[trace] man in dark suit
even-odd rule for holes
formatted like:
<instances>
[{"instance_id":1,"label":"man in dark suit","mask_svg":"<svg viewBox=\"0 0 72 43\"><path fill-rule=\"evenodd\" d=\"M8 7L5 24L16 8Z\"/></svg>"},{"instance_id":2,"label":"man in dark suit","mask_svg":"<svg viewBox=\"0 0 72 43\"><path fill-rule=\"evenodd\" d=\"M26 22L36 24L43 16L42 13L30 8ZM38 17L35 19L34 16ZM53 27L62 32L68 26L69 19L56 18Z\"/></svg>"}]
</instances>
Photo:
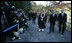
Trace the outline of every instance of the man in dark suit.
<instances>
[{"instance_id":1,"label":"man in dark suit","mask_svg":"<svg viewBox=\"0 0 72 43\"><path fill-rule=\"evenodd\" d=\"M67 16L67 15L68 14L64 13L64 9L63 8L61 13L60 13L58 17L59 25L59 34L62 30L62 34L63 34L66 28Z\"/></svg>"},{"instance_id":2,"label":"man in dark suit","mask_svg":"<svg viewBox=\"0 0 72 43\"><path fill-rule=\"evenodd\" d=\"M55 23L57 19L57 15L55 14L55 10L53 10L53 14L50 15L50 20L49 18L50 22L50 27L49 34L51 31L54 32L54 29Z\"/></svg>"}]
</instances>

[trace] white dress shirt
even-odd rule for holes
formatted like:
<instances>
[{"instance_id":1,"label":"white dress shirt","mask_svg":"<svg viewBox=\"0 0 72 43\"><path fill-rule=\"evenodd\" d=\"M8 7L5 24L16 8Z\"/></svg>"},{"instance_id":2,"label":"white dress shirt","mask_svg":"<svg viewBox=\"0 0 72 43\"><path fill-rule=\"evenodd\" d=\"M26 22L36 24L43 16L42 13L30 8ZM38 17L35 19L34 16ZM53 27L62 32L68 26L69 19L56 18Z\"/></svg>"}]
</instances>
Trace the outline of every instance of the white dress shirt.
<instances>
[{"instance_id":1,"label":"white dress shirt","mask_svg":"<svg viewBox=\"0 0 72 43\"><path fill-rule=\"evenodd\" d=\"M64 14L65 13L60 14L63 16Z\"/></svg>"},{"instance_id":2,"label":"white dress shirt","mask_svg":"<svg viewBox=\"0 0 72 43\"><path fill-rule=\"evenodd\" d=\"M53 14L53 18L55 15L56 14Z\"/></svg>"}]
</instances>

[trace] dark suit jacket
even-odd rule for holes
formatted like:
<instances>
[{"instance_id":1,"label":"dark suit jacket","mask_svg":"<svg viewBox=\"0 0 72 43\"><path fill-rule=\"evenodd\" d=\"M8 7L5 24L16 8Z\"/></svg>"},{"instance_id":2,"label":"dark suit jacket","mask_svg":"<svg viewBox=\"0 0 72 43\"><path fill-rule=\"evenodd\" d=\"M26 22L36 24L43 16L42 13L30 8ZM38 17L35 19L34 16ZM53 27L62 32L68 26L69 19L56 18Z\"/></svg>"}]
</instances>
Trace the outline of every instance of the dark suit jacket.
<instances>
[{"instance_id":1,"label":"dark suit jacket","mask_svg":"<svg viewBox=\"0 0 72 43\"><path fill-rule=\"evenodd\" d=\"M67 21L67 14L64 13L63 17L61 13L60 13L58 17L59 24L60 23L68 22Z\"/></svg>"},{"instance_id":2,"label":"dark suit jacket","mask_svg":"<svg viewBox=\"0 0 72 43\"><path fill-rule=\"evenodd\" d=\"M49 18L50 22L50 23L55 24L55 22L57 19L57 15L55 14L54 18L52 13L50 16L50 20Z\"/></svg>"}]
</instances>

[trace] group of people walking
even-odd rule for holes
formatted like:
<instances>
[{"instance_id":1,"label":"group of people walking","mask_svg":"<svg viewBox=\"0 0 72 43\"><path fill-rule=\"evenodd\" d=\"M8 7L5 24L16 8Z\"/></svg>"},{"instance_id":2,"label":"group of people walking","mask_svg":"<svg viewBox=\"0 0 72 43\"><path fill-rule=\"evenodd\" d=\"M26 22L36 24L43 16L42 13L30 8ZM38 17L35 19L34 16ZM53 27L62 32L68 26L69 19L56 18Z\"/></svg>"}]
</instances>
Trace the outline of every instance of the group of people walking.
<instances>
[{"instance_id":1,"label":"group of people walking","mask_svg":"<svg viewBox=\"0 0 72 43\"><path fill-rule=\"evenodd\" d=\"M50 29L49 29L49 33L51 33L51 31L54 32L54 27L55 27L56 21L58 21L58 25L59 25L59 33L63 34L66 29L67 15L66 13L64 13L64 9L61 10L61 13L58 14L58 17L56 13L56 10L54 9L52 10L52 14L50 14L50 16L49 15ZM45 9L42 10L42 12L40 12L38 17L38 27L39 27L39 31L44 31L45 28L46 28L46 23L47 23L47 14L45 13ZM33 20L32 21L35 21L36 19L37 12L35 12L35 14L31 12L29 13L30 16L29 16L29 19L33 18ZM35 17L33 18L33 17ZM35 18L35 19L34 19ZM33 22L32 23L33 23Z\"/></svg>"},{"instance_id":2,"label":"group of people walking","mask_svg":"<svg viewBox=\"0 0 72 43\"><path fill-rule=\"evenodd\" d=\"M52 11L52 13L49 18L50 26L49 33L51 33L51 31L54 32L54 28L56 23L56 21L58 21L59 27L59 34L60 32L63 34L66 28L67 16L67 15L68 14L64 13L64 9L62 9L60 15L59 13L58 17L54 8ZM39 32L40 30L44 31L45 26L46 28L46 23L47 17L44 10L42 11L44 12L40 13L38 20L38 24L40 29L39 28ZM62 31L63 32L61 32L61 31Z\"/></svg>"}]
</instances>

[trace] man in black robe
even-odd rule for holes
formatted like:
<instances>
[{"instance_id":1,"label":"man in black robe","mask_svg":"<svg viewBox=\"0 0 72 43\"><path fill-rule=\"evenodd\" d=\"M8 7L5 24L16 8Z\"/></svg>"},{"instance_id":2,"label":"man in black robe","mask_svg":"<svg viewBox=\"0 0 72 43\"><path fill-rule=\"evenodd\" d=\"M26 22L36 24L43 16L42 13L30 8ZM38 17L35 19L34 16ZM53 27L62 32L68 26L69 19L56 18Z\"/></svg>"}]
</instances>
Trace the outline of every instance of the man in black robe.
<instances>
[{"instance_id":1,"label":"man in black robe","mask_svg":"<svg viewBox=\"0 0 72 43\"><path fill-rule=\"evenodd\" d=\"M67 15L68 14L64 13L64 9L63 8L61 13L60 13L58 17L59 27L59 34L62 30L62 35L66 29L66 25L67 19Z\"/></svg>"}]
</instances>

